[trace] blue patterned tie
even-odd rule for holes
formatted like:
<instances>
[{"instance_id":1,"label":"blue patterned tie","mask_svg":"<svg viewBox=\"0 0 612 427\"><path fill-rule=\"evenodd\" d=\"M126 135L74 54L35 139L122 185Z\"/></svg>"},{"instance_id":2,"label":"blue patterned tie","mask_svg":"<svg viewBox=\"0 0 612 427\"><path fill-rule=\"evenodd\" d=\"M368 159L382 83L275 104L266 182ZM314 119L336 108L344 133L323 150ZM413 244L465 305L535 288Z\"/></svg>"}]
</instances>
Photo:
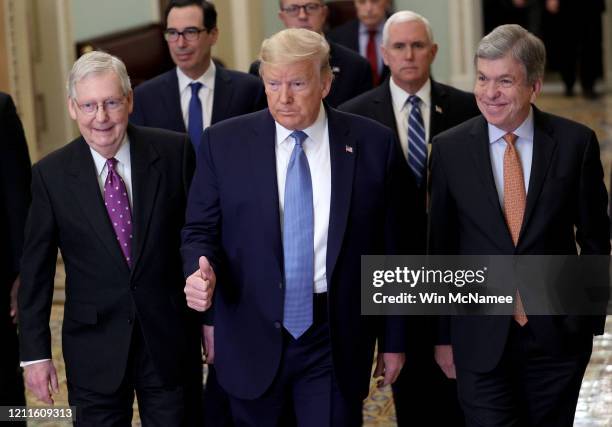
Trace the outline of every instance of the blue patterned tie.
<instances>
[{"instance_id":1,"label":"blue patterned tie","mask_svg":"<svg viewBox=\"0 0 612 427\"><path fill-rule=\"evenodd\" d=\"M310 171L307 158L303 150L302 145L307 136L303 131L295 131L290 135L296 140L288 165L285 185L283 242L284 256L285 284L284 315L283 323L285 328L296 340L309 328L313 320L314 245L313 233L314 227L313 197Z\"/></svg>"},{"instance_id":2,"label":"blue patterned tie","mask_svg":"<svg viewBox=\"0 0 612 427\"><path fill-rule=\"evenodd\" d=\"M194 82L190 83L192 93L189 104L188 123L188 132L193 146L196 152L200 144L200 140L203 133L203 120L202 105L199 96L199 91L203 85L199 82Z\"/></svg>"},{"instance_id":3,"label":"blue patterned tie","mask_svg":"<svg viewBox=\"0 0 612 427\"><path fill-rule=\"evenodd\" d=\"M419 188L423 183L426 171L427 157L427 143L425 137L425 129L420 107L420 98L414 95L408 97L408 101L412 106L408 119L408 164L414 175Z\"/></svg>"}]
</instances>

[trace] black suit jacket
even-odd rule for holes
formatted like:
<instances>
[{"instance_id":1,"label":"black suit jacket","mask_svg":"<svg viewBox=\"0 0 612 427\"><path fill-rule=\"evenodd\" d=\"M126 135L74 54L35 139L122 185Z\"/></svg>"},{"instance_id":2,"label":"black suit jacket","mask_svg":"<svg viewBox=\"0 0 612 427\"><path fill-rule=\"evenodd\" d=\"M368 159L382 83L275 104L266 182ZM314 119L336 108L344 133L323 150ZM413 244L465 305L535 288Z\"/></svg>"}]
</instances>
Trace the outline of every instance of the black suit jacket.
<instances>
[{"instance_id":1,"label":"black suit jacket","mask_svg":"<svg viewBox=\"0 0 612 427\"><path fill-rule=\"evenodd\" d=\"M215 337L215 363L220 384L231 394L240 398L251 399L262 395L275 378L282 355L283 341L282 323L284 294L282 248L275 153L275 122L267 109L263 111L232 119L206 129L198 155L198 167L190 192L182 249L185 273L190 274L198 268L198 257L204 255L210 260L217 275L215 302ZM405 350L403 320L360 315L360 255L402 252L397 238L407 214L407 198L396 197L401 180L398 153L390 131L376 122L327 108L331 167L331 192L326 269L331 347L334 373L344 396L362 399L367 396L376 337L383 338L378 350L400 352Z\"/></svg>"},{"instance_id":2,"label":"black suit jacket","mask_svg":"<svg viewBox=\"0 0 612 427\"><path fill-rule=\"evenodd\" d=\"M335 108L342 103L372 89L372 76L368 62L358 54L338 44L330 42L330 64L334 77L330 91L325 100L327 104ZM249 73L259 77L259 61L255 61L250 65Z\"/></svg>"},{"instance_id":3,"label":"black suit jacket","mask_svg":"<svg viewBox=\"0 0 612 427\"><path fill-rule=\"evenodd\" d=\"M21 258L23 243L23 232L30 200L30 184L31 178L29 154L24 132L13 102L8 94L0 93L0 133L2 141L0 145L0 227L3 237L0 243L0 286L2 286L2 302L8 296L11 286L19 271L19 263ZM3 303L0 307L6 307Z\"/></svg>"},{"instance_id":4,"label":"black suit jacket","mask_svg":"<svg viewBox=\"0 0 612 427\"><path fill-rule=\"evenodd\" d=\"M436 135L473 117L480 114L473 94L437 82L431 79L431 101L430 118L429 141ZM396 121L389 84L389 78L379 86L339 106L340 110L368 117L386 126L394 131L398 148L401 151ZM426 221L425 212L426 196L426 187L425 186L417 192L422 213L420 221L421 227L413 227L412 231L418 233L421 243L420 248L425 249ZM401 163L405 169L405 176L409 177L409 185L416 185L407 162ZM414 241L414 234L409 239Z\"/></svg>"},{"instance_id":5,"label":"black suit jacket","mask_svg":"<svg viewBox=\"0 0 612 427\"><path fill-rule=\"evenodd\" d=\"M359 41L359 19L354 19L329 31L326 36L330 41L343 46L355 52L360 56ZM383 68L382 68L379 82L382 83L389 77L390 73L389 68L383 62Z\"/></svg>"},{"instance_id":6,"label":"black suit jacket","mask_svg":"<svg viewBox=\"0 0 612 427\"><path fill-rule=\"evenodd\" d=\"M186 129L181 108L178 84L178 77L174 68L136 87L134 91L134 107L129 119L131 123L142 126L155 127L185 133ZM236 116L253 112L266 107L266 101L263 86L260 80L241 72L230 70L216 66L215 84L212 109L211 124Z\"/></svg>"},{"instance_id":7,"label":"black suit jacket","mask_svg":"<svg viewBox=\"0 0 612 427\"><path fill-rule=\"evenodd\" d=\"M513 244L499 201L490 160L487 122L481 115L435 137L432 146L429 251L438 254L488 254L493 255L576 254L576 243L580 248L580 254L610 254L607 196L599 154L599 145L594 132L582 125L560 117L541 112L534 107L534 130L533 157L524 218L517 246ZM512 316L456 316L441 328L440 343L452 343L455 362L461 368L485 373L496 366L504 350ZM529 316L529 304L525 301L530 326L540 344L552 354L580 352L590 345L592 334L602 334L606 317L548 316Z\"/></svg>"},{"instance_id":8,"label":"black suit jacket","mask_svg":"<svg viewBox=\"0 0 612 427\"><path fill-rule=\"evenodd\" d=\"M44 158L33 167L32 204L27 223L22 269L22 283L19 295L21 359L26 361L51 358L51 336L49 324L57 250L61 250L66 272L66 294L63 327L63 353L68 381L80 387L103 393L112 393L117 389L125 373L134 325L141 328L149 352L159 375L167 385L181 384L185 362L199 350L198 325L194 322L186 322L187 311L182 289L184 285L179 247L188 187L194 164L192 147L185 135L164 130L143 128L129 125L129 132L132 176L133 266L131 271L123 256L105 208L89 146L81 137Z\"/></svg>"}]
</instances>

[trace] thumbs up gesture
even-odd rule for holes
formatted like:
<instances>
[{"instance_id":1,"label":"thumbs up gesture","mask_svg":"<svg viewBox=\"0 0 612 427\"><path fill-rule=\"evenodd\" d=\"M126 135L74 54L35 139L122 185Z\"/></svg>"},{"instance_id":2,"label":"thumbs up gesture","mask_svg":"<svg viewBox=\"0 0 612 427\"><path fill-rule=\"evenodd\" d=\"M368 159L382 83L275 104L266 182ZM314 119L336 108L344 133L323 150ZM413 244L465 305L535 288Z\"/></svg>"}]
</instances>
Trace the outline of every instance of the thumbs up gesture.
<instances>
[{"instance_id":1,"label":"thumbs up gesture","mask_svg":"<svg viewBox=\"0 0 612 427\"><path fill-rule=\"evenodd\" d=\"M199 258L199 269L197 270L187 278L184 290L186 297L188 307L200 312L206 311L211 306L216 280L216 275L208 260L204 255Z\"/></svg>"}]
</instances>

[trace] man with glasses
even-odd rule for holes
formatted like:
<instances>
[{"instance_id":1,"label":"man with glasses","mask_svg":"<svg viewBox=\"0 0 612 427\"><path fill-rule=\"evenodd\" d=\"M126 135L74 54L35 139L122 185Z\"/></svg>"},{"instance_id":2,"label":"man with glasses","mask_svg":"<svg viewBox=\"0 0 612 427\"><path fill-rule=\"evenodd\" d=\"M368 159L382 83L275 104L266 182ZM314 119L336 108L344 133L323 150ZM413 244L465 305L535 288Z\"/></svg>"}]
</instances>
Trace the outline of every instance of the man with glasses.
<instances>
[{"instance_id":1,"label":"man with glasses","mask_svg":"<svg viewBox=\"0 0 612 427\"><path fill-rule=\"evenodd\" d=\"M384 64L381 49L383 28L390 8L390 0L354 0L354 2L357 18L331 30L328 34L328 39L357 52L368 61L373 73L374 85L376 86L384 81L389 73L388 67Z\"/></svg>"},{"instance_id":2,"label":"man with glasses","mask_svg":"<svg viewBox=\"0 0 612 427\"><path fill-rule=\"evenodd\" d=\"M20 352L27 388L42 402L53 404L52 393L58 393L58 377L52 359L50 321L57 253L61 250L66 272L66 289L62 335L63 356L65 361L69 404L76 407L76 425L130 426L135 391L143 425L179 426L200 424L194 421L185 424L186 399L199 390L185 387L200 360L199 326L182 300L183 280L179 247L188 187L194 166L193 151L187 137L178 133L129 125L128 117L133 105L130 81L123 62L108 54L95 51L84 55L75 62L68 80L68 111L79 127L81 136L38 162L32 169L32 203L26 227L19 296Z\"/></svg>"},{"instance_id":3,"label":"man with glasses","mask_svg":"<svg viewBox=\"0 0 612 427\"><path fill-rule=\"evenodd\" d=\"M138 125L157 127L182 132L189 132L192 144L197 148L204 128L212 124L231 117L256 111L265 107L265 98L261 81L245 73L229 70L216 65L211 57L211 50L218 38L217 13L213 4L205 0L171 0L168 5L165 12L166 29L164 34L172 58L177 67L154 78L137 87L134 94L134 110L130 117L131 122Z\"/></svg>"},{"instance_id":4,"label":"man with glasses","mask_svg":"<svg viewBox=\"0 0 612 427\"><path fill-rule=\"evenodd\" d=\"M333 74L333 79L331 89L325 100L331 106L335 108L340 104L372 88L372 75L368 63L356 53L336 43L330 43L330 62ZM323 0L279 0L280 9L278 13L279 18L287 28L304 28L322 34L328 13L328 9ZM251 66L250 73L259 76L259 61L255 61Z\"/></svg>"}]
</instances>

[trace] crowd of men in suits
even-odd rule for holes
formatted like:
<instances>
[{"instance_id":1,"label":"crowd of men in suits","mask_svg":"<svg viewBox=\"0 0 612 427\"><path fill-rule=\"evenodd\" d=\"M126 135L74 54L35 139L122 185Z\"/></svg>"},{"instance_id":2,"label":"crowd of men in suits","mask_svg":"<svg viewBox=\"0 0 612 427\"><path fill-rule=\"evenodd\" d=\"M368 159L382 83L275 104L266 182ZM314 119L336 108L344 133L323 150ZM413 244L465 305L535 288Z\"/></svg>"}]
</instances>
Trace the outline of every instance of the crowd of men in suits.
<instances>
[{"instance_id":1,"label":"crowd of men in suits","mask_svg":"<svg viewBox=\"0 0 612 427\"><path fill-rule=\"evenodd\" d=\"M2 374L2 402L16 406L24 401L18 366L23 366L26 385L41 402L52 403L59 384L52 357L49 321L58 248L66 268L66 295L62 339L70 404L77 407L76 425L130 425L135 394L143 425L272 426L360 426L374 359L380 386L393 385L398 425L497 426L571 426L594 335L602 333L605 314L589 318L529 316L518 293L514 316L442 317L361 316L360 261L363 254L577 254L610 254L607 196L595 133L584 126L540 111L533 104L542 87L545 53L542 41L518 25L499 26L479 42L475 58L476 76L474 95L435 81L429 73L438 48L427 18L406 10L387 17L386 0L355 0L359 20L323 36L327 7L322 0L279 0L279 17L287 28L265 40L250 75L216 66L210 55L219 33L214 5L204 0L172 0L165 12L165 35L175 68L133 89L122 60L103 52L86 53L76 61L67 80L67 107L82 135L34 165L31 171L23 131L10 97L0 96L4 156L0 156L3 222L9 236L2 256L7 313L2 324L16 341L14 319L19 312L20 352L3 352ZM202 353L209 368L205 395L202 401Z\"/></svg>"}]
</instances>

